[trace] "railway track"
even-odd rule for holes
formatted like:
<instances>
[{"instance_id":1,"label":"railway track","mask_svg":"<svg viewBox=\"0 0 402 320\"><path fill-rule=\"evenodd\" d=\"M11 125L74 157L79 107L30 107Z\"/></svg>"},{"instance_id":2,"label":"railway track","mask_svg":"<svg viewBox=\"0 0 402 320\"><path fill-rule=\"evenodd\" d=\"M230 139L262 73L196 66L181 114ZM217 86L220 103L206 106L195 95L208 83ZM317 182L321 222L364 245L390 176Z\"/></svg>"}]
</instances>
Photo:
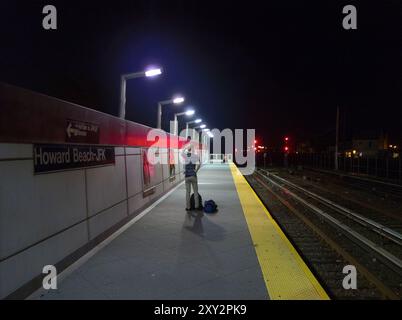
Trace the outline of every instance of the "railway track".
<instances>
[{"instance_id":1,"label":"railway track","mask_svg":"<svg viewBox=\"0 0 402 320\"><path fill-rule=\"evenodd\" d=\"M354 187L364 191L368 191L376 194L379 196L387 198L391 197L397 199L402 200L402 185L390 182L383 181L351 174L342 173L338 172L334 172L326 170L322 170L311 168L306 167L305 169L311 172L315 172L320 174L324 174L342 179L342 180L347 182L350 185Z\"/></svg>"},{"instance_id":2,"label":"railway track","mask_svg":"<svg viewBox=\"0 0 402 320\"><path fill-rule=\"evenodd\" d=\"M326 198L277 175L259 168L254 175L254 184L257 183L277 199L300 220L311 229L345 260L359 266L359 270L370 283L374 285L384 298L399 299L402 285L402 235L397 231L348 208L332 200ZM337 241L332 240L327 234L333 232ZM343 239L338 239L341 233ZM340 246L338 242L343 242ZM328 232L329 227L332 231Z\"/></svg>"},{"instance_id":3,"label":"railway track","mask_svg":"<svg viewBox=\"0 0 402 320\"><path fill-rule=\"evenodd\" d=\"M387 199L386 203L383 199L367 194L363 194L359 191L350 188L346 188L340 185L335 185L331 180L329 184L327 179L324 184L321 180L315 181L315 179L310 177L310 182L305 175L301 178L297 176L292 176L295 180L294 182L310 190L315 190L317 193L326 197L330 200L337 202L342 202L343 206L357 212L364 212L364 216L369 218L394 230L400 233L402 232L402 215L399 208L400 206L400 202L396 202L392 205Z\"/></svg>"},{"instance_id":4,"label":"railway track","mask_svg":"<svg viewBox=\"0 0 402 320\"><path fill-rule=\"evenodd\" d=\"M350 185L343 180L330 178L329 176L310 172L310 173L294 171L291 175L289 171L278 169L278 175L295 183L300 186L317 193L337 203L342 203L343 206L348 208L353 211L361 213L366 217L399 233L402 233L402 213L401 209L402 203L402 199L393 198L380 196L368 189L363 190ZM375 184L372 188L375 188Z\"/></svg>"},{"instance_id":5,"label":"railway track","mask_svg":"<svg viewBox=\"0 0 402 320\"><path fill-rule=\"evenodd\" d=\"M316 208L324 206L324 209L335 211L340 215L354 221L355 222L366 229L366 230L374 232L395 243L401 251L402 255L402 234L372 219L368 218L361 214L351 210L331 200L287 180L277 175L268 172L268 171L260 169L259 174L277 186L291 193L297 199L317 212ZM307 202L296 195L301 193L309 198L311 202L305 203ZM311 204L313 200L320 206L312 208ZM402 270L402 260L399 266ZM293 189L293 193L289 191Z\"/></svg>"}]
</instances>

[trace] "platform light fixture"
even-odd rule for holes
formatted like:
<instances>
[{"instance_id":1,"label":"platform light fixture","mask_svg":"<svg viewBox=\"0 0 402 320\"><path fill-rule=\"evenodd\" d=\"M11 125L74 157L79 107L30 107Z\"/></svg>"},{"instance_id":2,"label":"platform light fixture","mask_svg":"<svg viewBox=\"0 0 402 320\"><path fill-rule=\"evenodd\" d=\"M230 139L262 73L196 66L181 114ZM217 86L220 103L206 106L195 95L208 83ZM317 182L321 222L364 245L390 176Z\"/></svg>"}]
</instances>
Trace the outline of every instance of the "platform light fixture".
<instances>
[{"instance_id":1,"label":"platform light fixture","mask_svg":"<svg viewBox=\"0 0 402 320\"><path fill-rule=\"evenodd\" d=\"M160 129L161 129L162 114L162 107L165 105L176 104L180 104L184 102L185 100L186 99L182 96L176 96L172 99L171 99L160 101L158 102L157 119L157 128Z\"/></svg>"},{"instance_id":2,"label":"platform light fixture","mask_svg":"<svg viewBox=\"0 0 402 320\"><path fill-rule=\"evenodd\" d=\"M173 134L176 135L178 134L178 117L181 116L185 115L187 116L191 116L195 114L195 110L193 109L189 109L185 111L180 113L175 113L174 116L174 127Z\"/></svg>"},{"instance_id":3,"label":"platform light fixture","mask_svg":"<svg viewBox=\"0 0 402 320\"><path fill-rule=\"evenodd\" d=\"M199 119L194 119L196 120L186 122L186 129L185 136L188 137L188 135L189 125L194 123L197 124L202 122L202 119L198 118Z\"/></svg>"},{"instance_id":4,"label":"platform light fixture","mask_svg":"<svg viewBox=\"0 0 402 320\"><path fill-rule=\"evenodd\" d=\"M185 98L180 96L175 98L174 97L173 102L175 104L179 104L185 101Z\"/></svg>"},{"instance_id":5,"label":"platform light fixture","mask_svg":"<svg viewBox=\"0 0 402 320\"><path fill-rule=\"evenodd\" d=\"M155 68L157 69L150 69L146 71L145 72L145 76L148 77L152 77L162 74L162 70L159 68Z\"/></svg>"},{"instance_id":6,"label":"platform light fixture","mask_svg":"<svg viewBox=\"0 0 402 320\"><path fill-rule=\"evenodd\" d=\"M121 119L125 119L126 109L126 84L127 80L136 78L145 77L153 77L162 74L162 70L161 68L157 68L155 69L150 69L145 71L141 71L132 73L124 74L121 75L120 92L120 99L119 116Z\"/></svg>"}]
</instances>

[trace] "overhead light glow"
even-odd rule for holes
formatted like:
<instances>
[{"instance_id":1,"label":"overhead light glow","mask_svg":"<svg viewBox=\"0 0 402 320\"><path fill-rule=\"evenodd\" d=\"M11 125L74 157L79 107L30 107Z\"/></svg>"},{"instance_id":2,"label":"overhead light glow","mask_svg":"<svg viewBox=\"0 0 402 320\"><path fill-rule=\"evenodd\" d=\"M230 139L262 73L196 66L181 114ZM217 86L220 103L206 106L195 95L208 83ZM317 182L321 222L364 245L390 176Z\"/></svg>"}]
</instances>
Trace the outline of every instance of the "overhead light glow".
<instances>
[{"instance_id":1,"label":"overhead light glow","mask_svg":"<svg viewBox=\"0 0 402 320\"><path fill-rule=\"evenodd\" d=\"M176 104L178 104L184 102L185 98L184 100L184 97L177 97L173 99L173 103Z\"/></svg>"},{"instance_id":2,"label":"overhead light glow","mask_svg":"<svg viewBox=\"0 0 402 320\"><path fill-rule=\"evenodd\" d=\"M151 69L146 71L145 74L146 77L151 77L159 75L162 73L162 70L158 68L159 69Z\"/></svg>"},{"instance_id":3,"label":"overhead light glow","mask_svg":"<svg viewBox=\"0 0 402 320\"><path fill-rule=\"evenodd\" d=\"M207 125L204 124L200 125L201 130L202 129L207 127L205 126Z\"/></svg>"},{"instance_id":4,"label":"overhead light glow","mask_svg":"<svg viewBox=\"0 0 402 320\"><path fill-rule=\"evenodd\" d=\"M198 123L202 122L202 119L197 119L193 122Z\"/></svg>"},{"instance_id":5,"label":"overhead light glow","mask_svg":"<svg viewBox=\"0 0 402 320\"><path fill-rule=\"evenodd\" d=\"M196 112L193 110L188 110L184 113L188 116L190 116L194 114Z\"/></svg>"}]
</instances>

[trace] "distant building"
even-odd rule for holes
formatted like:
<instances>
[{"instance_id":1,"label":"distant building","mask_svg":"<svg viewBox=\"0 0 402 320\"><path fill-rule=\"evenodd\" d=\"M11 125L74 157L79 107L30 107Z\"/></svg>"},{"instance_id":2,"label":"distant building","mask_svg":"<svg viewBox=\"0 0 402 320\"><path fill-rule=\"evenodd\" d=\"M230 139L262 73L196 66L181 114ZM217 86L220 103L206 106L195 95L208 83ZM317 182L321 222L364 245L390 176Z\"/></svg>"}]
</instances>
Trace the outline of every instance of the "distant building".
<instances>
[{"instance_id":1,"label":"distant building","mask_svg":"<svg viewBox=\"0 0 402 320\"><path fill-rule=\"evenodd\" d=\"M303 154L304 153L313 153L314 151L313 147L312 147L310 142L301 142L296 145L296 152L299 153Z\"/></svg>"},{"instance_id":2,"label":"distant building","mask_svg":"<svg viewBox=\"0 0 402 320\"><path fill-rule=\"evenodd\" d=\"M345 157L383 157L398 158L400 155L400 149L402 146L402 141L399 143L389 143L388 134L379 133L361 133L356 135L351 139L343 140L339 141L338 154ZM313 139L310 141L306 141L298 143L295 150L296 152L301 154L306 153L323 153L334 154L335 150L335 145L330 142L325 143L324 139Z\"/></svg>"},{"instance_id":3,"label":"distant building","mask_svg":"<svg viewBox=\"0 0 402 320\"><path fill-rule=\"evenodd\" d=\"M341 149L341 152L347 157L375 157L388 152L389 147L388 140L388 136L385 134L380 134L379 136L367 135L360 135L356 136L352 139L351 144L349 148Z\"/></svg>"}]
</instances>

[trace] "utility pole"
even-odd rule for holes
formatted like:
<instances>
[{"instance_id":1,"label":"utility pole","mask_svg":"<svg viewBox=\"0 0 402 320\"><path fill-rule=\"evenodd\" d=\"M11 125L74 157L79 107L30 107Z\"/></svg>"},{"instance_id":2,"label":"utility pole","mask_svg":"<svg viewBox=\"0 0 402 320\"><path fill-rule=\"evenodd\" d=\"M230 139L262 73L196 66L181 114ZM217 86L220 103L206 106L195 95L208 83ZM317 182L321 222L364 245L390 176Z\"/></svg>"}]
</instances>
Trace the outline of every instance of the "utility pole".
<instances>
[{"instance_id":1,"label":"utility pole","mask_svg":"<svg viewBox=\"0 0 402 320\"><path fill-rule=\"evenodd\" d=\"M338 157L339 139L339 106L337 106L336 119L336 134L335 151L335 169L337 172L338 168Z\"/></svg>"}]
</instances>

